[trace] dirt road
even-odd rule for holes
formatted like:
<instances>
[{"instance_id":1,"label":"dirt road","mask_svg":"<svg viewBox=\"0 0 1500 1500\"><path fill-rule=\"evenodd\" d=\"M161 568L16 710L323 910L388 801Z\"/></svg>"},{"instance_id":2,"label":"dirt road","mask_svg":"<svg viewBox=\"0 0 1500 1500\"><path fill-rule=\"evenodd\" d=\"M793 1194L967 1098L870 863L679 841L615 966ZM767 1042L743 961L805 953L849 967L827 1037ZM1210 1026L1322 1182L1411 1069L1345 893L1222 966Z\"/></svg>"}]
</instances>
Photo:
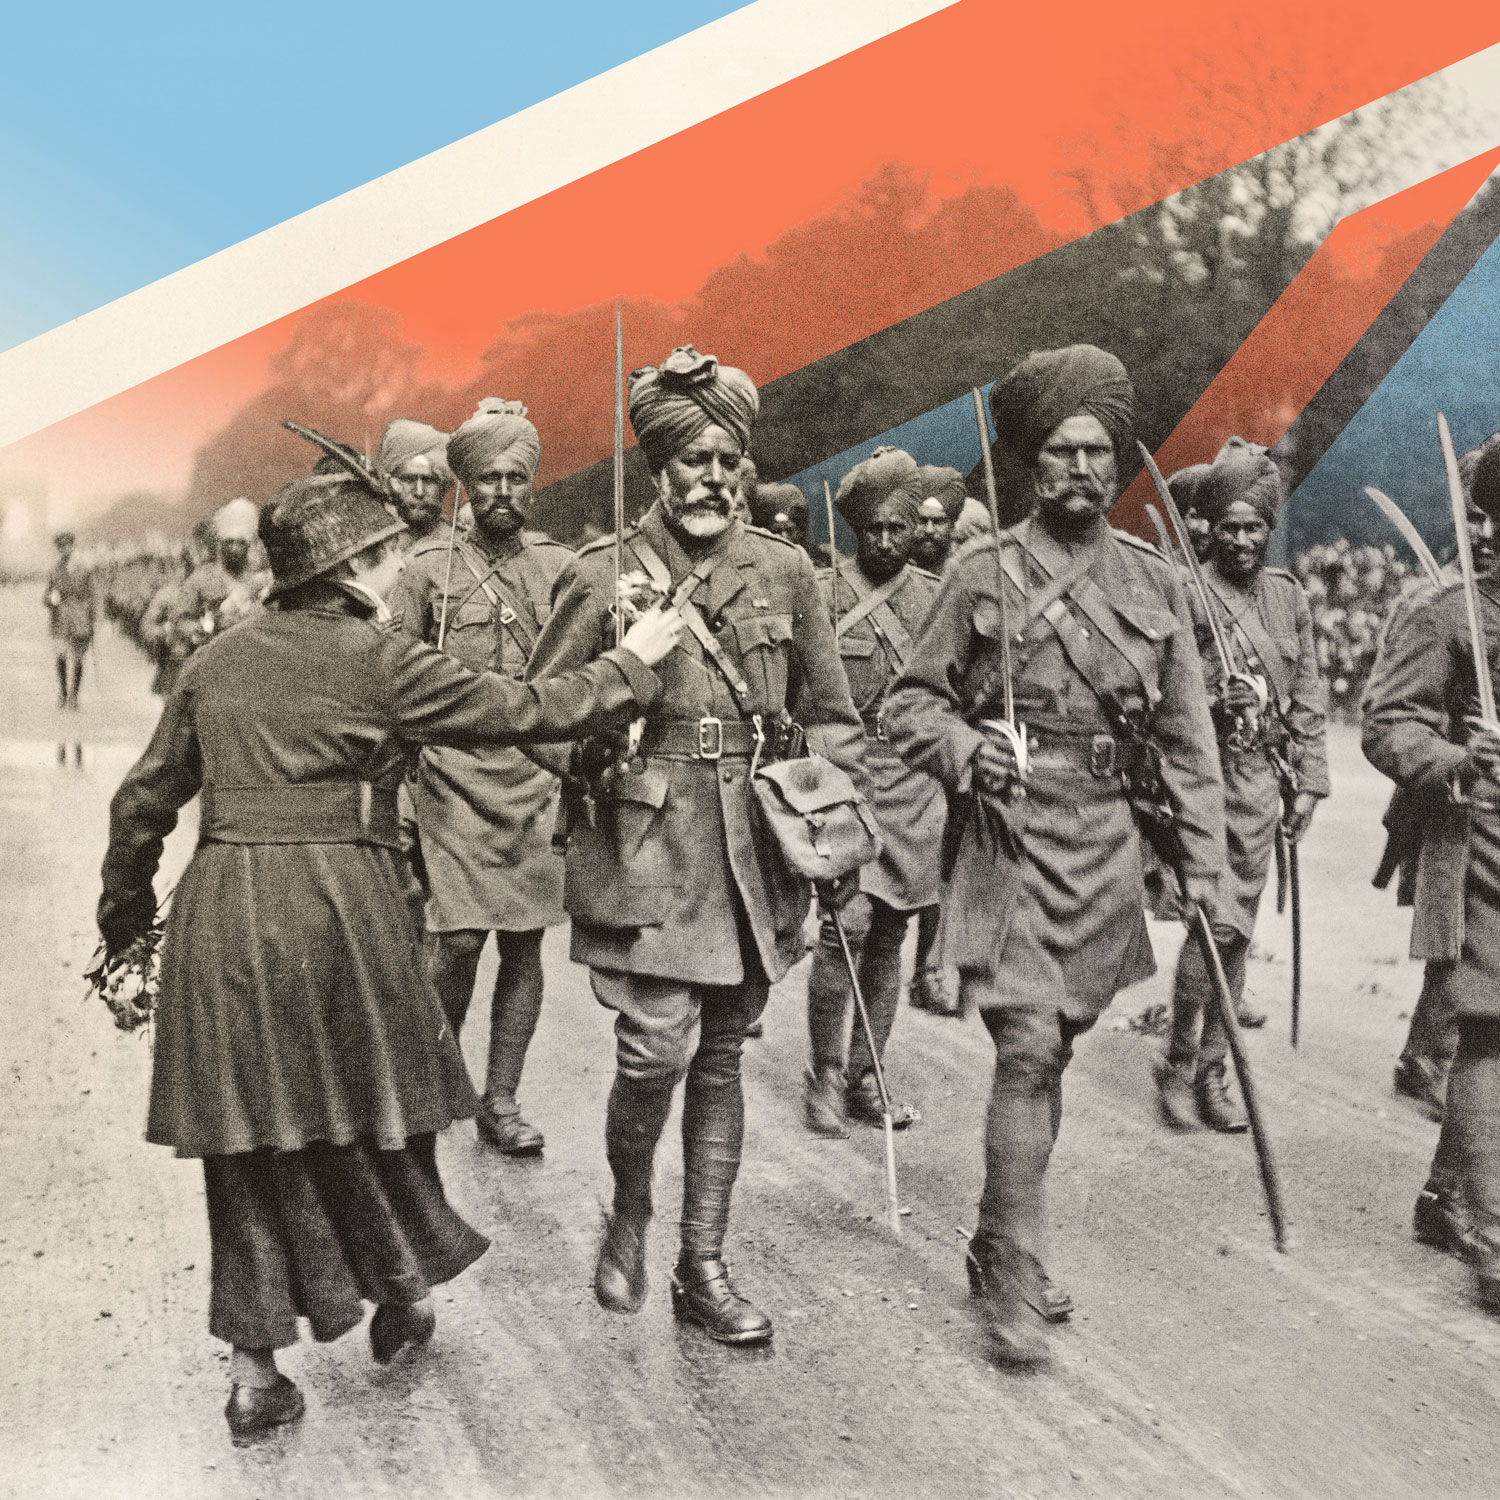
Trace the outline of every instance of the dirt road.
<instances>
[{"instance_id":1,"label":"dirt road","mask_svg":"<svg viewBox=\"0 0 1500 1500\"><path fill-rule=\"evenodd\" d=\"M529 1116L548 1136L544 1160L512 1164L457 1127L440 1146L452 1197L495 1241L477 1267L439 1294L438 1339L407 1365L377 1372L361 1333L328 1347L305 1343L282 1361L308 1394L306 1420L255 1450L233 1450L224 1429L225 1353L206 1336L207 1244L199 1169L141 1141L149 1058L144 1042L120 1035L82 989L110 791L147 736L154 712L145 665L123 641L102 637L76 716L53 711L44 618L33 591L1 591L0 877L5 913L0 984L6 1082L0 1126L0 1261L8 1291L0 1305L0 1491L20 1497L478 1497L515 1495L1230 1496L1308 1497L1493 1496L1500 1457L1500 1324L1469 1307L1462 1267L1410 1242L1409 1215L1436 1129L1390 1095L1391 1067L1420 975L1405 960L1408 919L1370 886L1385 790L1345 731L1334 742L1335 797L1317 819L1304 852L1309 953L1302 1048L1287 1045L1287 928L1268 914L1249 981L1273 1020L1250 1040L1297 1224L1294 1254L1273 1254L1246 1138L1170 1137L1156 1122L1149 1064L1156 1043L1110 1023L1164 994L1178 933L1156 929L1161 976L1125 997L1078 1049L1053 1174L1051 1268L1079 1305L1051 1373L1022 1379L992 1370L967 1307L958 1230L972 1227L991 1050L982 1028L902 1010L890 1051L892 1082L925 1116L898 1144L907 1228L897 1243L882 1226L879 1133L840 1143L811 1139L799 1123L806 964L778 988L748 1062L748 1149L730 1242L736 1278L776 1318L776 1342L765 1352L730 1351L674 1324L664 1292L681 1171L674 1135L666 1137L649 1304L634 1320L603 1313L588 1288L607 1174L602 1149L603 1102L612 1069L611 1030L556 931L548 938L548 998L523 1094ZM485 1042L481 1021L464 1040L476 1065ZM188 854L190 828L168 848L174 869Z\"/></svg>"}]
</instances>

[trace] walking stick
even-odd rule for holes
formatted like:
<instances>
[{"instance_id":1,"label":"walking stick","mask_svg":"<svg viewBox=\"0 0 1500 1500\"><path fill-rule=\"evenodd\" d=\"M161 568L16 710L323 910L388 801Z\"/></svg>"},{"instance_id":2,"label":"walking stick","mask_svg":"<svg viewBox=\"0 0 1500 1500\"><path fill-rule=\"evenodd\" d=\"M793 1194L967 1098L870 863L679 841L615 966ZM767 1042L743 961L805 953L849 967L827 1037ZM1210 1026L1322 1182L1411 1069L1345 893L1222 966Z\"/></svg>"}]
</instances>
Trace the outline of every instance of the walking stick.
<instances>
[{"instance_id":1,"label":"walking stick","mask_svg":"<svg viewBox=\"0 0 1500 1500\"><path fill-rule=\"evenodd\" d=\"M1292 953L1291 1031L1290 1036L1292 1048L1297 1048L1299 1043L1302 978L1302 932L1301 891L1298 858L1298 846L1295 840L1287 839L1287 852L1291 905Z\"/></svg>"},{"instance_id":2,"label":"walking stick","mask_svg":"<svg viewBox=\"0 0 1500 1500\"><path fill-rule=\"evenodd\" d=\"M1192 904L1192 930L1198 941L1213 984L1214 997L1227 1035L1229 1050L1248 1116L1262 1185L1277 1252L1288 1253L1290 1231L1283 1200L1279 1175L1254 1086L1247 1055L1244 1050L1229 988L1207 914L1201 902Z\"/></svg>"},{"instance_id":3,"label":"walking stick","mask_svg":"<svg viewBox=\"0 0 1500 1500\"><path fill-rule=\"evenodd\" d=\"M830 908L829 913L850 979L855 1005L870 1052L874 1074L881 1101L885 1160L885 1187L888 1224L893 1234L899 1237L901 1233L900 1213L895 1161L893 1116L883 1070L854 960L840 914L836 909Z\"/></svg>"}]
</instances>

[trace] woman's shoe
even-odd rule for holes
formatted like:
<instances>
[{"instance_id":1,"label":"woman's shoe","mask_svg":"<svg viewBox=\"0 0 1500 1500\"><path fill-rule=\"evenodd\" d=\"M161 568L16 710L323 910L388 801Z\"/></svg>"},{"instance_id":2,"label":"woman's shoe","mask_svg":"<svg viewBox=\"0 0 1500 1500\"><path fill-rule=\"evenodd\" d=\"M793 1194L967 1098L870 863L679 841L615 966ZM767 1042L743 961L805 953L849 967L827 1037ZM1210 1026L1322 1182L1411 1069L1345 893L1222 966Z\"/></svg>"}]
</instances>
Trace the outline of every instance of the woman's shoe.
<instances>
[{"instance_id":1,"label":"woman's shoe","mask_svg":"<svg viewBox=\"0 0 1500 1500\"><path fill-rule=\"evenodd\" d=\"M257 1436L274 1428L298 1420L305 1412L305 1402L299 1387L282 1373L271 1386L261 1387L233 1384L225 1412L233 1443L237 1446L246 1446Z\"/></svg>"},{"instance_id":2,"label":"woman's shoe","mask_svg":"<svg viewBox=\"0 0 1500 1500\"><path fill-rule=\"evenodd\" d=\"M520 1157L540 1155L544 1148L544 1137L540 1132L523 1119L518 1110L504 1114L498 1113L487 1100L483 1100L475 1119L478 1138L509 1156Z\"/></svg>"},{"instance_id":3,"label":"woman's shoe","mask_svg":"<svg viewBox=\"0 0 1500 1500\"><path fill-rule=\"evenodd\" d=\"M378 1306L370 1324L369 1334L373 1359L380 1365L388 1365L404 1347L419 1347L429 1341L435 1330L435 1312L428 1298L414 1305L385 1303Z\"/></svg>"}]
</instances>

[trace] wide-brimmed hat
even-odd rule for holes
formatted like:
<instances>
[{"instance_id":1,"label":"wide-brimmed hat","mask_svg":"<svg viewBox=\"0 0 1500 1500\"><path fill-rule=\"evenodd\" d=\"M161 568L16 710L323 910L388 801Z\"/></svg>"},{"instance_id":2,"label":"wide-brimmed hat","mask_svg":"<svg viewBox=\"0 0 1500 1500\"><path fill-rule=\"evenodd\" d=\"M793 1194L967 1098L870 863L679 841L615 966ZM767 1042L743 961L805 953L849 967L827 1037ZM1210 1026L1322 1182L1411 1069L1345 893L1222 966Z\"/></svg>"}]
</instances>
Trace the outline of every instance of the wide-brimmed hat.
<instances>
[{"instance_id":1,"label":"wide-brimmed hat","mask_svg":"<svg viewBox=\"0 0 1500 1500\"><path fill-rule=\"evenodd\" d=\"M258 530L275 580L267 598L272 598L320 576L361 551L408 529L368 488L347 476L321 475L294 480L279 490L261 510Z\"/></svg>"}]
</instances>

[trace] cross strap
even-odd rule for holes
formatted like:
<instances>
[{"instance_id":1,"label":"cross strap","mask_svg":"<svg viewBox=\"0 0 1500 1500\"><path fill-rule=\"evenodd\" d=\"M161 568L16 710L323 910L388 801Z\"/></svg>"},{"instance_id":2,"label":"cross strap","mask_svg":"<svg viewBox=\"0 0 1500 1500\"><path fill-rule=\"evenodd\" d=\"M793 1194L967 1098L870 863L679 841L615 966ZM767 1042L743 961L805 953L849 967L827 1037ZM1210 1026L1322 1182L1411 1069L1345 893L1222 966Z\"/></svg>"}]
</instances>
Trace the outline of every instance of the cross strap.
<instances>
[{"instance_id":1,"label":"cross strap","mask_svg":"<svg viewBox=\"0 0 1500 1500\"><path fill-rule=\"evenodd\" d=\"M1254 598L1248 599L1237 607L1223 596L1214 580L1206 576L1212 597L1223 607L1221 613L1232 632L1237 635L1246 667L1253 671L1259 665L1270 686L1273 704L1279 713L1290 695L1290 684L1283 679L1284 667L1280 652L1254 607Z\"/></svg>"},{"instance_id":2,"label":"cross strap","mask_svg":"<svg viewBox=\"0 0 1500 1500\"><path fill-rule=\"evenodd\" d=\"M753 711L750 686L715 636L691 597L727 559L725 552L715 553L699 562L674 589L669 568L644 535L637 533L629 539L630 544L658 592L668 596L705 654L721 672L742 714L748 717Z\"/></svg>"},{"instance_id":3,"label":"cross strap","mask_svg":"<svg viewBox=\"0 0 1500 1500\"><path fill-rule=\"evenodd\" d=\"M835 630L836 639L841 639L853 625L867 618L883 649L897 673L903 670L913 643L910 634L889 602L905 583L907 575L904 568L885 583L874 588L868 587L858 573L848 574L834 567L832 587L836 593L840 579L847 582L856 599L854 607L839 617Z\"/></svg>"},{"instance_id":4,"label":"cross strap","mask_svg":"<svg viewBox=\"0 0 1500 1500\"><path fill-rule=\"evenodd\" d=\"M521 650L524 659L529 660L539 635L527 607L514 598L497 575L501 562L490 563L487 569L480 565L487 560L478 555L469 543L465 542L458 547L459 555L476 580L476 588L481 590L497 613L499 623L507 629Z\"/></svg>"}]
</instances>

